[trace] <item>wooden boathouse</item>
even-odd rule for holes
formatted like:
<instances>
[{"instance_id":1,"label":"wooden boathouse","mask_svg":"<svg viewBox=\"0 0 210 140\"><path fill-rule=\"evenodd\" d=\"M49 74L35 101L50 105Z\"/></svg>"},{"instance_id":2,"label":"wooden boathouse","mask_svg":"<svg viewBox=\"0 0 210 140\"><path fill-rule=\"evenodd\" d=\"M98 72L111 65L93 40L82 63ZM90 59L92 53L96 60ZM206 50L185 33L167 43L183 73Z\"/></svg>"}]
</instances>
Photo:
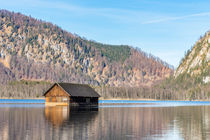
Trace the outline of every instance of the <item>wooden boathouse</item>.
<instances>
[{"instance_id":1,"label":"wooden boathouse","mask_svg":"<svg viewBox=\"0 0 210 140\"><path fill-rule=\"evenodd\" d=\"M100 96L95 90L88 85L82 84L64 83L56 83L51 87L44 93L45 99L45 104L48 105L71 105L75 106L86 105L98 105L98 99Z\"/></svg>"}]
</instances>

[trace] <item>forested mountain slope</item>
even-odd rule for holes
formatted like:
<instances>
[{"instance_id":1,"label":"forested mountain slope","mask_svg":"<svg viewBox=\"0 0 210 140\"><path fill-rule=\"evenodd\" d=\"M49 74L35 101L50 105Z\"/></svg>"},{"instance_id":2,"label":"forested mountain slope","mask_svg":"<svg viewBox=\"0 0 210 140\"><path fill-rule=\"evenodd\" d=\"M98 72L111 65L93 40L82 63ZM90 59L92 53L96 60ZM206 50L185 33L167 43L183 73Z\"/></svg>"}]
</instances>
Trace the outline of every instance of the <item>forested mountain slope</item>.
<instances>
[{"instance_id":1,"label":"forested mountain slope","mask_svg":"<svg viewBox=\"0 0 210 140\"><path fill-rule=\"evenodd\" d=\"M12 80L41 80L55 82L67 82L86 83L94 85L119 86L131 86L150 85L157 81L169 76L173 73L173 69L168 64L153 56L147 54L142 51L126 45L112 45L104 44L89 40L70 33L51 23L38 20L28 16L23 15L19 13L10 12L5 10L0 10L0 69L1 83L5 83Z\"/></svg>"},{"instance_id":2,"label":"forested mountain slope","mask_svg":"<svg viewBox=\"0 0 210 140\"><path fill-rule=\"evenodd\" d=\"M182 60L174 75L176 78L180 76L182 77L188 75L188 76L196 78L201 79L200 82L206 83L210 82L210 32L206 32L204 36L199 39L193 47L189 50L188 51L185 56Z\"/></svg>"},{"instance_id":3,"label":"forested mountain slope","mask_svg":"<svg viewBox=\"0 0 210 140\"><path fill-rule=\"evenodd\" d=\"M161 95L161 99L162 98L177 100L210 100L210 32L206 32L204 36L200 38L190 50L188 50L184 57L181 61L179 66L172 77L166 79L155 86L154 90L156 95Z\"/></svg>"}]
</instances>

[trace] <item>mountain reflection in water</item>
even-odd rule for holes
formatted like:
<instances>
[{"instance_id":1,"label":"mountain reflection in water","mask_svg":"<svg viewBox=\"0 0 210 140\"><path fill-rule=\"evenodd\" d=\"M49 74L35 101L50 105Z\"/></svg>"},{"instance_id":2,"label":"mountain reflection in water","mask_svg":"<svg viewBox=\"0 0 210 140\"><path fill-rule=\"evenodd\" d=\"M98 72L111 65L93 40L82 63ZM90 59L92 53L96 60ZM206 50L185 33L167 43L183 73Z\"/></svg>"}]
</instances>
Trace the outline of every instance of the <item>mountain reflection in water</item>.
<instances>
[{"instance_id":1,"label":"mountain reflection in water","mask_svg":"<svg viewBox=\"0 0 210 140\"><path fill-rule=\"evenodd\" d=\"M82 139L97 140L101 139L106 140L125 140L129 139L134 140L149 139L166 139L203 140L207 140L210 136L210 106L197 106L163 107L131 107L127 108L113 107L103 107L98 109L94 109L70 108L65 106L49 107L17 107L14 106L10 107L0 107L0 140L7 140L46 140L57 139L68 140L74 139L78 140Z\"/></svg>"}]
</instances>

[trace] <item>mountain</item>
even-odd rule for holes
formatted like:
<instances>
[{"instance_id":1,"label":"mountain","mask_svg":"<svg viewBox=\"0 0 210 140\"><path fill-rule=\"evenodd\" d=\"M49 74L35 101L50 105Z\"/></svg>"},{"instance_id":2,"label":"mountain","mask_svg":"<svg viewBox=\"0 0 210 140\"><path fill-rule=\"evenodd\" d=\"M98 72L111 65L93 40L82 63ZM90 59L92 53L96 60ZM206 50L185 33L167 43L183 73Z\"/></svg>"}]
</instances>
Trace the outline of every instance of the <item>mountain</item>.
<instances>
[{"instance_id":1,"label":"mountain","mask_svg":"<svg viewBox=\"0 0 210 140\"><path fill-rule=\"evenodd\" d=\"M174 73L174 75L159 82L150 88L150 90L147 94L156 99L177 100L201 100L205 101L210 100L210 32L206 32L206 34L197 41L190 50L189 49L181 61L179 66Z\"/></svg>"},{"instance_id":2,"label":"mountain","mask_svg":"<svg viewBox=\"0 0 210 140\"><path fill-rule=\"evenodd\" d=\"M125 45L111 45L99 43L94 41L88 40L77 35L70 33L51 23L35 19L29 16L26 16L19 13L10 12L6 10L0 10L0 61L1 77L5 77L0 82L5 83L12 80L35 80L39 81L41 80L55 82L67 82L86 83L94 85L117 86L129 86L131 87L145 85L150 85L169 76L173 73L173 68L169 65L158 58L148 54L138 49Z\"/></svg>"},{"instance_id":3,"label":"mountain","mask_svg":"<svg viewBox=\"0 0 210 140\"><path fill-rule=\"evenodd\" d=\"M179 66L176 71L175 70L174 76L177 77L181 75L188 75L192 77L200 77L204 83L206 83L210 82L210 31L206 33L205 34L205 35L199 39L191 49L187 51L186 55L185 56L182 60Z\"/></svg>"}]
</instances>

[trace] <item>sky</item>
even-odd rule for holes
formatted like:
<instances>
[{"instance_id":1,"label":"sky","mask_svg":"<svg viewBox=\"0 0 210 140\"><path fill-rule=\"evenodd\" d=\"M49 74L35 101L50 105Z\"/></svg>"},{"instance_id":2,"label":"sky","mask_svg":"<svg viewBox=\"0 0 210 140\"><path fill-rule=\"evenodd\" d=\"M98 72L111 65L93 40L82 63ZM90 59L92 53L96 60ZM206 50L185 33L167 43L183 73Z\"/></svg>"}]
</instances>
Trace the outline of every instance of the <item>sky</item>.
<instances>
[{"instance_id":1,"label":"sky","mask_svg":"<svg viewBox=\"0 0 210 140\"><path fill-rule=\"evenodd\" d=\"M106 44L124 45L128 45L139 48L144 51L152 54L172 65L176 68L179 64L180 60L184 57L185 52L193 46L198 39L210 30L210 0L0 0L0 9L5 9L11 11L17 12L53 23L65 30L85 38Z\"/></svg>"}]
</instances>

